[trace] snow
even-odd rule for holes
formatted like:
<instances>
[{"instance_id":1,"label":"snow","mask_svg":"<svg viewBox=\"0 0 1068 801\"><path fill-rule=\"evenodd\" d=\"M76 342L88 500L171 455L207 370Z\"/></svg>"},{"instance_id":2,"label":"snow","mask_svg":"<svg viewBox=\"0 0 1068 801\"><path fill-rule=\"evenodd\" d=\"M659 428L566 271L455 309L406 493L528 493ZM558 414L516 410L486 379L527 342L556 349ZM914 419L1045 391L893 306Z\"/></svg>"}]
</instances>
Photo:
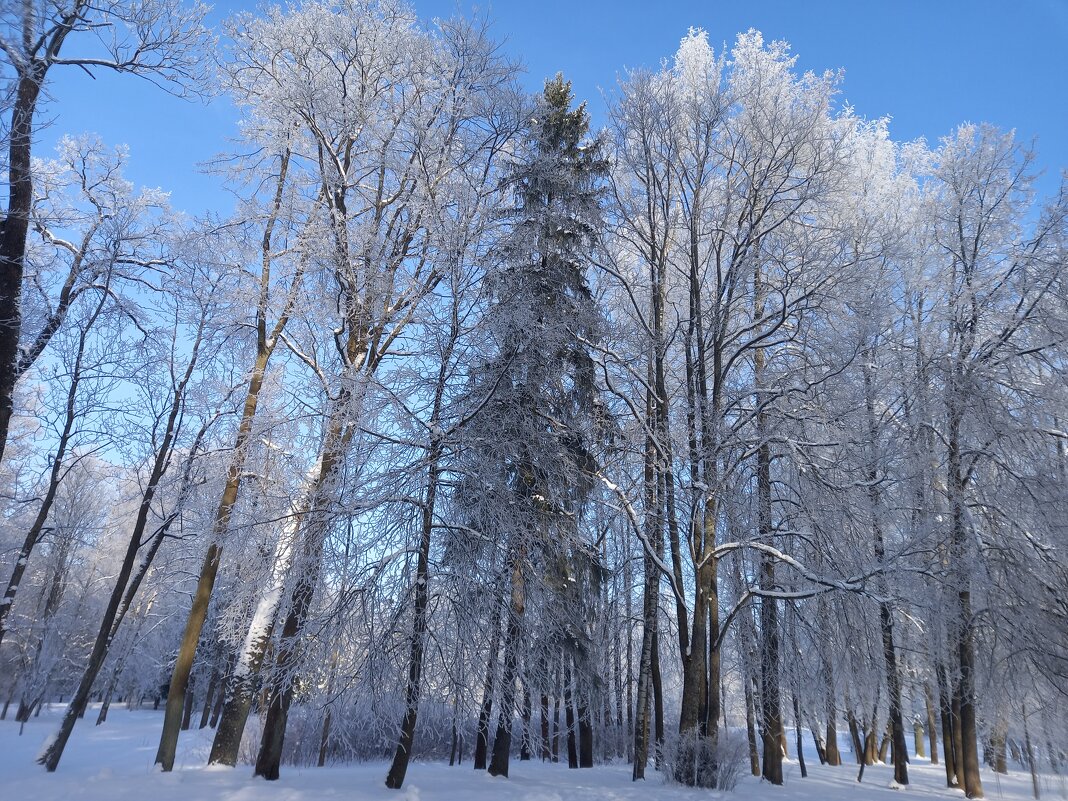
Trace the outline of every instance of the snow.
<instances>
[{"instance_id":1,"label":"snow","mask_svg":"<svg viewBox=\"0 0 1068 801\"><path fill-rule=\"evenodd\" d=\"M469 760L453 769L442 763L413 763L402 791L387 790L383 783L389 764L378 762L320 768L283 766L281 779L270 783L252 777L252 767L205 767L212 730L183 732L173 773L163 774L152 766L162 722L162 712L113 707L104 726L94 727L92 710L78 723L57 773L49 775L33 761L43 739L52 733L64 708L56 704L26 724L23 736L12 719L0 723L0 785L3 798L39 801L301 801L571 801L637 801L651 798L678 801L719 798L725 801L852 801L856 799L962 799L962 792L945 788L943 767L915 758L909 769L911 786L892 790L892 769L879 764L866 768L864 784L856 784L857 767L847 764L835 769L821 766L812 754L808 759L809 778L801 779L797 763L791 760L784 765L785 787L775 788L746 775L732 794L664 785L653 770L648 782L631 783L629 766L621 764L571 771L563 765L513 761L509 780L473 771ZM1014 770L1006 777L984 772L983 779L988 800L1021 801L1031 798L1030 778L1024 771ZM1065 777L1042 776L1042 794L1045 799L1068 798Z\"/></svg>"}]
</instances>

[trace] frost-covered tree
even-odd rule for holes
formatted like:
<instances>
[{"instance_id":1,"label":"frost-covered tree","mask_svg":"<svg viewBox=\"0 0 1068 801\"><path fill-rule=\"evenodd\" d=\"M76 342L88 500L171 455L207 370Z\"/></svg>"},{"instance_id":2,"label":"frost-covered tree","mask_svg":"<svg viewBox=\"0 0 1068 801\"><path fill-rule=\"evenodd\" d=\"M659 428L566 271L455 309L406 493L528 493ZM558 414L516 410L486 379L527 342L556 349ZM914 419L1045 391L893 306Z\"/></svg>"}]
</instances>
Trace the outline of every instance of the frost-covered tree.
<instances>
[{"instance_id":1,"label":"frost-covered tree","mask_svg":"<svg viewBox=\"0 0 1068 801\"><path fill-rule=\"evenodd\" d=\"M490 356L479 364L468 394L470 407L478 407L477 417L464 429L461 500L479 534L497 543L503 554L504 630L498 718L489 772L507 777L523 639L530 631L526 609L537 581L562 570L564 582L574 567L573 560L587 549L583 521L604 428L590 345L602 337L603 321L590 290L587 270L601 238L601 185L606 169L599 140L588 138L589 122L584 106L574 107L570 84L558 75L537 99L519 145L510 178L516 200L505 216L506 231L493 249L486 284L491 299L486 318Z\"/></svg>"},{"instance_id":2,"label":"frost-covered tree","mask_svg":"<svg viewBox=\"0 0 1068 801\"><path fill-rule=\"evenodd\" d=\"M34 343L41 335L34 331L23 341L22 321L23 305L22 296L34 196L33 145L38 126L37 111L47 97L46 82L53 68L76 67L91 73L102 70L140 75L168 87L177 93L196 88L203 78L203 48L211 39L202 22L208 8L200 4L187 5L177 0L107 0L101 4L82 0L55 3L30 2L5 5L0 13L0 65L5 83L3 105L7 199L0 227L0 460L4 454L13 408L14 386L25 368L28 357L35 358ZM70 52L84 42L86 48Z\"/></svg>"}]
</instances>

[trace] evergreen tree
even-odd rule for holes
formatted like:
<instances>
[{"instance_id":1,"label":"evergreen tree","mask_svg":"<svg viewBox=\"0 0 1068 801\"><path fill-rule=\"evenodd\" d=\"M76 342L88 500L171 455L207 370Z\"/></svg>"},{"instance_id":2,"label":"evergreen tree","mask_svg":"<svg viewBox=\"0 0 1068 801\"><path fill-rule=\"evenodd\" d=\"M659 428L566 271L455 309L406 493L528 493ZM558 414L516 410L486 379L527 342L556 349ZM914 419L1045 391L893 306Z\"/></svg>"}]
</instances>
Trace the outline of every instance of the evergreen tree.
<instances>
[{"instance_id":1,"label":"evergreen tree","mask_svg":"<svg viewBox=\"0 0 1068 801\"><path fill-rule=\"evenodd\" d=\"M462 497L478 527L505 549L504 569L510 592L506 622L497 731L489 771L495 775L507 775L524 618L532 578L558 572L580 546L580 519L592 486L595 447L603 430L590 345L600 338L604 324L586 279L585 270L600 240L602 180L607 171L599 139L588 140L589 120L583 104L572 110L572 87L559 76L547 82L519 148L511 178L515 187L515 206L504 213L506 232L495 249L487 287L490 297L487 321L492 356L482 365L469 401L483 406L469 428Z\"/></svg>"}]
</instances>

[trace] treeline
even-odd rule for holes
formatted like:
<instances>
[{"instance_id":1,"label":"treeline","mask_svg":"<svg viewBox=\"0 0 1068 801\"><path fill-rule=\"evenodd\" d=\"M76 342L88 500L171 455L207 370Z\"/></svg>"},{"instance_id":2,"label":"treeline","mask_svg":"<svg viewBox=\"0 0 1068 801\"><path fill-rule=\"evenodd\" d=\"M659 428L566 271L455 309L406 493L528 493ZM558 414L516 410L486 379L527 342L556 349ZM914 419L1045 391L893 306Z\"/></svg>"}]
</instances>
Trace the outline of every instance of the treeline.
<instances>
[{"instance_id":1,"label":"treeline","mask_svg":"<svg viewBox=\"0 0 1068 801\"><path fill-rule=\"evenodd\" d=\"M53 700L69 706L39 761L53 771L88 703L150 700L166 709L156 762L171 771L180 729L213 726L212 763L255 762L257 775L277 779L281 763L393 757L386 785L400 788L411 754L428 754L507 775L511 758L567 761L572 768L626 758L641 779L650 761L681 784L730 788L741 764L779 784L788 732L809 731L822 762L841 764L836 729L847 728L860 764L892 759L897 783L908 783L908 746L945 764L947 783L981 798L980 765L1060 769L1068 730L1059 709L1068 683L1068 446L1066 392L1068 195L1037 199L1033 153L1009 132L968 123L936 144L892 141L886 120L867 121L835 103L840 75L799 73L787 45L748 31L720 54L694 29L661 69L627 71L607 98L607 125L597 132L561 75L530 98L483 21L459 17L426 25L402 2L312 3L231 17L218 48L200 9L171 1L67 4L3 12L8 199L0 242L0 426L5 594L0 602L0 701L22 721ZM66 67L140 73L180 92L225 91L242 113L237 149L218 164L238 200L233 215L190 218L122 177L126 154L87 136L63 138L54 159L32 152L49 71ZM75 46L104 23L116 32L90 57Z\"/></svg>"}]
</instances>

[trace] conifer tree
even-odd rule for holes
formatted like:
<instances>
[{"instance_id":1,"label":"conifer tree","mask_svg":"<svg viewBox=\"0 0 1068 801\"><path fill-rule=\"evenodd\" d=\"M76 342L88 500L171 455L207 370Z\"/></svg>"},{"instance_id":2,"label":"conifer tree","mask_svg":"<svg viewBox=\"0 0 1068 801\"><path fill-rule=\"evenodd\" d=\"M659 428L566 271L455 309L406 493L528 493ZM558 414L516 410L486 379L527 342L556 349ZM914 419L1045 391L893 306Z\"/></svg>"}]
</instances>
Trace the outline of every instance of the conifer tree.
<instances>
[{"instance_id":1,"label":"conifer tree","mask_svg":"<svg viewBox=\"0 0 1068 801\"><path fill-rule=\"evenodd\" d=\"M588 140L589 119L583 104L573 109L571 86L559 75L546 83L519 149L511 178L515 188L515 207L505 212L506 231L495 250L487 285L491 300L487 315L491 357L482 365L471 394L472 403L485 403L467 431L469 449L462 492L485 535L495 538L505 551L509 598L505 630L498 721L489 773L507 776L525 610L534 578L558 572L580 545L580 519L591 488L595 446L602 431L591 346L602 335L603 321L586 280L586 268L600 240L602 179L607 172L599 139Z\"/></svg>"}]
</instances>

